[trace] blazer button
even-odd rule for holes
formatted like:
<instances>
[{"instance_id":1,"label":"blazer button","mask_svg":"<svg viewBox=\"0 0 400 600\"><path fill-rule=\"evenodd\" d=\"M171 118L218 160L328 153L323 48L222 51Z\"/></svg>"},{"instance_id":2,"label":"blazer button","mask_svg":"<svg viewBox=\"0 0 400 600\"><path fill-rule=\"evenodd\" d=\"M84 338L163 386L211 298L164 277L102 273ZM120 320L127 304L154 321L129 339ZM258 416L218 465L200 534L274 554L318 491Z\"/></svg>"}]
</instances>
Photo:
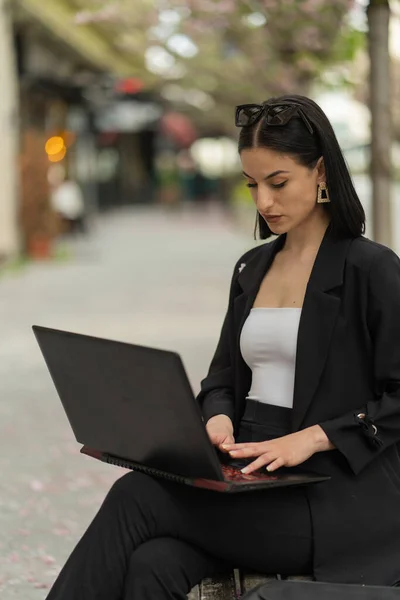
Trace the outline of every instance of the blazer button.
<instances>
[{"instance_id":1,"label":"blazer button","mask_svg":"<svg viewBox=\"0 0 400 600\"><path fill-rule=\"evenodd\" d=\"M361 419L365 419L366 416L365 413L359 413L357 416L357 418Z\"/></svg>"}]
</instances>

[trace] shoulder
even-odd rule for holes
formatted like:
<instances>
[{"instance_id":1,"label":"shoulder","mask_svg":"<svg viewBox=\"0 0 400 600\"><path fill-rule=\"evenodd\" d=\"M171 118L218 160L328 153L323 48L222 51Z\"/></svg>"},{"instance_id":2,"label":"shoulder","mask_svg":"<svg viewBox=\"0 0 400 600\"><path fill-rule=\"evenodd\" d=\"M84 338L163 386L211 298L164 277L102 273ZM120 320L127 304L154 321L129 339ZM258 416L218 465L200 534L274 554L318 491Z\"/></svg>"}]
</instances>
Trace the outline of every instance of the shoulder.
<instances>
[{"instance_id":1,"label":"shoulder","mask_svg":"<svg viewBox=\"0 0 400 600\"><path fill-rule=\"evenodd\" d=\"M386 246L371 240L363 236L354 239L350 247L347 259L348 265L364 272L368 275L377 268L384 268L387 266L400 264L400 260L398 256L393 250Z\"/></svg>"},{"instance_id":2,"label":"shoulder","mask_svg":"<svg viewBox=\"0 0 400 600\"><path fill-rule=\"evenodd\" d=\"M262 255L269 243L264 243L256 246L248 250L242 255L240 257L236 262L234 267L233 276L238 275L249 263L256 262L258 258Z\"/></svg>"},{"instance_id":3,"label":"shoulder","mask_svg":"<svg viewBox=\"0 0 400 600\"><path fill-rule=\"evenodd\" d=\"M361 237L355 239L352 244L348 255L347 264L350 269L347 274L354 280L365 285L371 300L378 301L380 305L386 305L391 302L394 302L397 308L400 298L400 260L397 254L393 250L386 246L370 240L366 238Z\"/></svg>"}]
</instances>

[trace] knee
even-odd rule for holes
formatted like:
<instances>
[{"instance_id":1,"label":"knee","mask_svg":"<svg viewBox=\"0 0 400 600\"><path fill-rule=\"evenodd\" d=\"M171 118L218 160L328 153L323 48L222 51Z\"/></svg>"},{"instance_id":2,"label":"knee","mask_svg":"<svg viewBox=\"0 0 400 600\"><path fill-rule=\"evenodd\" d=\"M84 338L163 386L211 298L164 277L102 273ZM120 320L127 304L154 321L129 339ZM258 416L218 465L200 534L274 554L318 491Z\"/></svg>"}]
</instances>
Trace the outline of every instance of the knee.
<instances>
[{"instance_id":1,"label":"knee","mask_svg":"<svg viewBox=\"0 0 400 600\"><path fill-rule=\"evenodd\" d=\"M136 573L151 574L155 574L164 571L168 571L168 563L170 563L173 553L171 550L171 545L170 540L163 538L156 538L141 545L136 549L132 556L130 565Z\"/></svg>"},{"instance_id":2,"label":"knee","mask_svg":"<svg viewBox=\"0 0 400 600\"><path fill-rule=\"evenodd\" d=\"M172 538L156 538L143 544L136 549L132 556L129 570L136 580L138 585L142 584L151 586L158 585L170 591L176 588L182 588L180 591L188 594L192 586L190 579L184 568L185 561L180 542Z\"/></svg>"}]
</instances>

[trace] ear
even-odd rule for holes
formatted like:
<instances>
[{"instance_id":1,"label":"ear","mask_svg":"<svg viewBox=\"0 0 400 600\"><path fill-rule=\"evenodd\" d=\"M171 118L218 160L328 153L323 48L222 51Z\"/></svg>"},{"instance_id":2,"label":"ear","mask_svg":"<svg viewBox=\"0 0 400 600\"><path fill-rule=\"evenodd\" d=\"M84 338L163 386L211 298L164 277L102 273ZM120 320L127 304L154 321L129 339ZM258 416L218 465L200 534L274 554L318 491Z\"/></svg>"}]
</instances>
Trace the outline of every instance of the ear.
<instances>
[{"instance_id":1,"label":"ear","mask_svg":"<svg viewBox=\"0 0 400 600\"><path fill-rule=\"evenodd\" d=\"M317 172L317 183L326 182L326 174L324 160L322 156L321 156L318 161L315 168Z\"/></svg>"}]
</instances>

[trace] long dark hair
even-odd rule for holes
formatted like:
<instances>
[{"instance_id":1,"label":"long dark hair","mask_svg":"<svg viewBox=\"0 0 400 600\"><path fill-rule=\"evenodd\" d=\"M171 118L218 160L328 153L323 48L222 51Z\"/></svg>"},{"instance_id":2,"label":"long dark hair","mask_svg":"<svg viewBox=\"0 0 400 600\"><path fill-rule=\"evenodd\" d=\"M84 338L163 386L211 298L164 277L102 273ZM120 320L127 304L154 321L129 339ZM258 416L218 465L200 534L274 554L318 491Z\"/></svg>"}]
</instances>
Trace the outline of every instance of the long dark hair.
<instances>
[{"instance_id":1,"label":"long dark hair","mask_svg":"<svg viewBox=\"0 0 400 600\"><path fill-rule=\"evenodd\" d=\"M241 128L238 147L240 154L244 149L261 148L267 148L282 154L289 155L300 164L311 168L315 167L320 157L324 160L326 175L326 181L331 202L323 205L331 217L331 231L337 237L357 237L365 233L365 213L354 186L347 166L334 131L327 117L320 107L312 99L299 95L286 95L269 99L268 102L293 102L299 105L312 126L314 133L310 133L300 117L293 118L284 126L269 126L263 117L252 126ZM257 214L256 231L258 224L259 237L264 240L273 234L262 216Z\"/></svg>"}]
</instances>

